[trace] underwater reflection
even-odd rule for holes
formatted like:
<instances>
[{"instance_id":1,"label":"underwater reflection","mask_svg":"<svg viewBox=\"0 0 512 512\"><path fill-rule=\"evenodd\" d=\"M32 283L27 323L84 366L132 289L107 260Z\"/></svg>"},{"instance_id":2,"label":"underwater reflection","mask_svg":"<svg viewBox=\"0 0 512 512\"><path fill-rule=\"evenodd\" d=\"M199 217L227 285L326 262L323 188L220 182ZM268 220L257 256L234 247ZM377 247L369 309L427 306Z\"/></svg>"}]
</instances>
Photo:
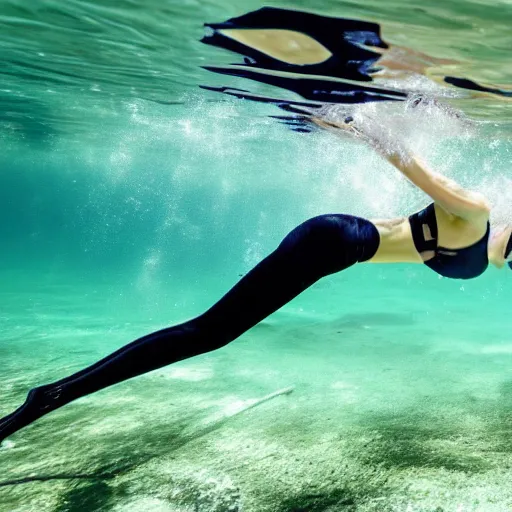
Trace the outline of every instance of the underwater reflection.
<instances>
[{"instance_id":1,"label":"underwater reflection","mask_svg":"<svg viewBox=\"0 0 512 512\"><path fill-rule=\"evenodd\" d=\"M217 73L245 78L287 90L300 95L306 102L266 96L237 88L201 86L201 87L243 99L274 104L285 110L301 114L309 114L322 104L354 104L385 101L403 101L419 95L414 101L433 101L416 88L410 78L421 76L437 84L438 96L461 96L461 90L471 91L472 98L488 94L506 99L511 96L512 92L495 87L479 84L470 79L443 75L441 67L456 65L458 61L434 57L405 47L388 45L382 38L380 24L361 20L331 17L281 8L266 7L220 23L205 23L206 33L201 42L243 55L243 63L222 66L208 65L203 68ZM311 130L300 117L280 117L276 117L295 131L306 132Z\"/></svg>"}]
</instances>

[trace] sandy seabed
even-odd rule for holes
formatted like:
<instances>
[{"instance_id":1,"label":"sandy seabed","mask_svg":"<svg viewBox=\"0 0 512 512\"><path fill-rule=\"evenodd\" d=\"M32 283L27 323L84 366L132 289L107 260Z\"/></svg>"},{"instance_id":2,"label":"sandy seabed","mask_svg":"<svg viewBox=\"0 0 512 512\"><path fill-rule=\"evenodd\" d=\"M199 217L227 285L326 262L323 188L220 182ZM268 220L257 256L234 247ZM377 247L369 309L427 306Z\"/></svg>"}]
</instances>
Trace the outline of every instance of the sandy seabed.
<instances>
[{"instance_id":1,"label":"sandy seabed","mask_svg":"<svg viewBox=\"0 0 512 512\"><path fill-rule=\"evenodd\" d=\"M512 342L508 341L498 314L487 314L485 324L477 314L481 305L473 301L452 301L449 311L440 301L416 302L380 287L367 302L361 300L364 289L344 299L344 313L324 315L306 305L328 296L331 304L337 287L328 283L251 330L237 341L220 350L158 370L77 401L45 417L8 440L0 451L1 479L0 512L140 512L505 512L512 509L512 381L509 376L512 359ZM84 331L72 323L37 341L38 351L30 350L33 328L29 326L4 344L3 389L8 390L0 412L7 413L19 404L30 385L48 380L48 367L70 374L106 352L98 337L104 329L100 319ZM117 326L112 346L152 328L134 323L130 327ZM67 352L60 351L59 336L68 339Z\"/></svg>"}]
</instances>

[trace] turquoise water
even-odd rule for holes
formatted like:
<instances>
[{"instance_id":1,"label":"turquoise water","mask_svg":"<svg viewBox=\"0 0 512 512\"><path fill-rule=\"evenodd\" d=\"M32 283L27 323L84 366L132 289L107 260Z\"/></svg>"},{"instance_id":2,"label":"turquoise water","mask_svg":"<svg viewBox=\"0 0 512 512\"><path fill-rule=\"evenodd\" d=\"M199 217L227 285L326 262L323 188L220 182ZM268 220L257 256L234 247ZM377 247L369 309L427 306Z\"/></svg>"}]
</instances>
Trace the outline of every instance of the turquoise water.
<instances>
[{"instance_id":1,"label":"turquoise water","mask_svg":"<svg viewBox=\"0 0 512 512\"><path fill-rule=\"evenodd\" d=\"M305 136L287 131L267 118L273 107L222 98L198 89L198 83L226 85L226 78L206 73L200 65L233 62L233 56L200 44L203 22L220 21L262 6L256 2L135 3L124 2L4 2L0 8L0 127L0 238L5 241L0 256L0 417L21 404L30 388L69 375L144 333L199 315L276 245L291 228L311 216L335 211L373 217L403 215L426 204L426 198L367 148L321 133ZM0 480L13 483L0 488L1 512L149 511L160 512L508 511L512 509L512 347L510 309L512 273L491 269L478 280L463 282L444 280L420 265L361 265L321 281L228 347L142 376L70 404L14 435L0 451ZM445 96L436 79L445 72L510 89L510 3L455 1L412 6L405 2L321 2L315 3L315 12L378 21L385 41L456 62L407 79L410 86ZM510 220L511 102L491 95L451 94L446 101L476 121L470 129L436 110L398 119L404 137L434 166L463 184L484 191L496 205L496 218ZM310 10L307 2L294 1L278 5ZM241 79L229 79L230 86L247 87Z\"/></svg>"}]
</instances>

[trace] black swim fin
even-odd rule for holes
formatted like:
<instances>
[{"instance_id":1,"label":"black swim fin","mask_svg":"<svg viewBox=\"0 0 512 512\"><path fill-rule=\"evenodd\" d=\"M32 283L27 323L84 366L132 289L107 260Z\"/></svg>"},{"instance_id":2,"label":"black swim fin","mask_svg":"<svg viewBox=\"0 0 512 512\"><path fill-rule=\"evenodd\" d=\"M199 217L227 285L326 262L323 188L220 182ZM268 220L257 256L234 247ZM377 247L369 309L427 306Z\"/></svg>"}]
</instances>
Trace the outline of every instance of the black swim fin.
<instances>
[{"instance_id":1,"label":"black swim fin","mask_svg":"<svg viewBox=\"0 0 512 512\"><path fill-rule=\"evenodd\" d=\"M379 25L371 22L341 18L323 16L306 12L270 7L265 7L256 11L219 23L205 23L209 31L200 42L226 49L244 55L244 65L279 71L328 76L363 81L371 81L370 72L376 71L372 67L380 57L380 53L373 51L367 47L389 48L381 38ZM308 53L308 58L304 60L305 49ZM303 42L305 47L300 48Z\"/></svg>"}]
</instances>

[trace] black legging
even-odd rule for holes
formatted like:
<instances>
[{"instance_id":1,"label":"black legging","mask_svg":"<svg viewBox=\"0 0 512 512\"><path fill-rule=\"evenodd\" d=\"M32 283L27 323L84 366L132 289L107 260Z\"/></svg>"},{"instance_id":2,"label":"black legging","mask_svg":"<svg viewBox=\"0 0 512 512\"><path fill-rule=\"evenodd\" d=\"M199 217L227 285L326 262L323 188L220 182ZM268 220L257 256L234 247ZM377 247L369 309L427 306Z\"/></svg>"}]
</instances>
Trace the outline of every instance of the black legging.
<instances>
[{"instance_id":1,"label":"black legging","mask_svg":"<svg viewBox=\"0 0 512 512\"><path fill-rule=\"evenodd\" d=\"M375 254L379 244L379 233L372 223L362 218L339 214L331 214L312 218L297 227L287 235L278 248L248 273L222 298L202 315L181 324L154 332L136 340L81 371L51 384L35 388L31 390L24 405L0 421L0 441L44 415L74 400L128 379L182 360L220 348L232 341L287 303L322 277L343 270L356 263L368 260Z\"/></svg>"}]
</instances>

